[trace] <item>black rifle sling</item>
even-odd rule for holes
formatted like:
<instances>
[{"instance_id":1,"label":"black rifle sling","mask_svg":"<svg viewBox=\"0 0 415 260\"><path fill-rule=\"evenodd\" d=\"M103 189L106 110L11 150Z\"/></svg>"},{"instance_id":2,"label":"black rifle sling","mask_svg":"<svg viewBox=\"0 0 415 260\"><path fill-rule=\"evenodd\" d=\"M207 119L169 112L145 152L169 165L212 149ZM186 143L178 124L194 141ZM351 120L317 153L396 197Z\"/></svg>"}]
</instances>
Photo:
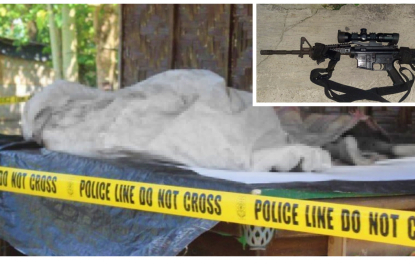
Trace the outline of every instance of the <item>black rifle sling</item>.
<instances>
[{"instance_id":1,"label":"black rifle sling","mask_svg":"<svg viewBox=\"0 0 415 260\"><path fill-rule=\"evenodd\" d=\"M313 83L325 88L325 95L330 99L339 102L353 102L359 100L368 100L382 102L390 102L381 96L383 96L402 92L407 91L402 97L399 101L400 102L404 101L410 93L415 78L413 74L409 69L401 67L399 71L406 81L405 83L392 86L388 86L372 88L368 90L363 90L355 87L349 86L335 82L329 79L330 78L336 64L339 59L330 57L329 65L327 69L316 69L312 70L310 75L310 79ZM408 70L412 77L411 81L405 74L401 73L405 70ZM334 92L335 90L345 94L338 94Z\"/></svg>"}]
</instances>

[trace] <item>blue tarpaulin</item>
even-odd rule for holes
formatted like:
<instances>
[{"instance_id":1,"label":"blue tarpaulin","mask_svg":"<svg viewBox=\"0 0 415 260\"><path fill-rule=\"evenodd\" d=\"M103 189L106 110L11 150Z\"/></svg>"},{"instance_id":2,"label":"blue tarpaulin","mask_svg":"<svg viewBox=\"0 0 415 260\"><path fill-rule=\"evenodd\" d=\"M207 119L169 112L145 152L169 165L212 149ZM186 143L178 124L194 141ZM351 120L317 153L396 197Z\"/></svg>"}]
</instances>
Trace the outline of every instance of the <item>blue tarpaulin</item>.
<instances>
[{"instance_id":1,"label":"blue tarpaulin","mask_svg":"<svg viewBox=\"0 0 415 260\"><path fill-rule=\"evenodd\" d=\"M207 220L145 212L140 211L38 197L0 191L0 238L7 241L21 252L28 255L108 255L114 256L125 255L176 255L201 234L214 226L218 222ZM10 167L69 174L92 176L132 181L228 191L249 192L249 186L202 177L191 171L171 166L159 164L127 161L104 161L85 158L49 151L45 149L31 149L21 150L25 146L29 147L35 145L22 142L16 142L11 145L3 143L3 151L0 151L0 165Z\"/></svg>"}]
</instances>

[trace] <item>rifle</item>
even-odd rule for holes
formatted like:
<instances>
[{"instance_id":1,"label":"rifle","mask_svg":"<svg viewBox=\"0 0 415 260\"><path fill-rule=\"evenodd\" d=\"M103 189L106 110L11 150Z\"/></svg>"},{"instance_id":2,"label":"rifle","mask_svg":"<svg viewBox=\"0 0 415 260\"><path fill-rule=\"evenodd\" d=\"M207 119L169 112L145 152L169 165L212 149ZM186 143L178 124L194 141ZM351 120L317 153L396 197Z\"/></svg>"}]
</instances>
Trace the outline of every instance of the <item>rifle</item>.
<instances>
[{"instance_id":1,"label":"rifle","mask_svg":"<svg viewBox=\"0 0 415 260\"><path fill-rule=\"evenodd\" d=\"M325 93L328 98L338 102L351 102L364 99L382 102L390 102L381 96L407 91L399 101L400 102L406 99L410 92L414 81L414 74L408 69L400 66L401 64L408 64L415 72L415 49L411 49L407 47L398 48L399 33L367 33L366 29L362 28L360 34L338 31L338 44L326 45L321 43L317 43L312 47L305 37L301 37L300 50L261 50L260 55L297 55L302 58L307 55L319 64L329 59L328 67L325 69L315 69L310 72L310 79L313 83L325 88ZM364 90L335 82L330 79L337 63L340 59L341 55L347 55L357 60L357 68L371 70L386 70L393 82L393 86L380 87ZM412 77L411 81L402 71L409 71ZM394 66L395 61L398 61L400 67L398 72ZM334 92L335 90L345 94L338 94ZM304 47L305 42L309 47ZM388 43L386 46L381 43ZM375 64L378 64L375 69Z\"/></svg>"}]
</instances>

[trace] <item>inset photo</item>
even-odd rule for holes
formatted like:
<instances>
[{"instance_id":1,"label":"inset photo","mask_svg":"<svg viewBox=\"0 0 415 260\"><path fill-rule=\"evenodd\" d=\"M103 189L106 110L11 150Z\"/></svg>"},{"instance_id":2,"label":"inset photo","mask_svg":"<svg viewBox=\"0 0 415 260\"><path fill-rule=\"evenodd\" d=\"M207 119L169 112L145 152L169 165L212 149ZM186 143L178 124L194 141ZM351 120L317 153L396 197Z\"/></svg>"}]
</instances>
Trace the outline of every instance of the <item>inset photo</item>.
<instances>
[{"instance_id":1,"label":"inset photo","mask_svg":"<svg viewBox=\"0 0 415 260\"><path fill-rule=\"evenodd\" d=\"M320 103L339 102L345 103L356 102L370 103L383 102L415 102L415 95L411 91L414 82L415 60L415 38L411 24L415 18L415 5L363 4L267 4L257 6L257 32L256 89L256 105L293 102L298 103L316 102Z\"/></svg>"}]
</instances>

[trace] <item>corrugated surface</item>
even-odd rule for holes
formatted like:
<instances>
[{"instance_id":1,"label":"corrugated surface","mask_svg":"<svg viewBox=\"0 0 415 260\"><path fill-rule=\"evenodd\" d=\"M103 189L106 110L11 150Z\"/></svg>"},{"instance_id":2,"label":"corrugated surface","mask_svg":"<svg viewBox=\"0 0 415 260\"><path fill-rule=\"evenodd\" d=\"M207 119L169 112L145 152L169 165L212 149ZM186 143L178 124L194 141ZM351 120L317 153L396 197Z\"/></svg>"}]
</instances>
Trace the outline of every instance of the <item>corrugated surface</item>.
<instances>
[{"instance_id":1,"label":"corrugated surface","mask_svg":"<svg viewBox=\"0 0 415 260\"><path fill-rule=\"evenodd\" d=\"M242 5L218 4L212 5L204 4L150 5L122 5L122 29L121 86L125 87L145 79L154 74L171 69L189 68L208 69L217 73L225 78L230 86L242 89L250 90L252 85L252 5L246 4Z\"/></svg>"}]
</instances>

